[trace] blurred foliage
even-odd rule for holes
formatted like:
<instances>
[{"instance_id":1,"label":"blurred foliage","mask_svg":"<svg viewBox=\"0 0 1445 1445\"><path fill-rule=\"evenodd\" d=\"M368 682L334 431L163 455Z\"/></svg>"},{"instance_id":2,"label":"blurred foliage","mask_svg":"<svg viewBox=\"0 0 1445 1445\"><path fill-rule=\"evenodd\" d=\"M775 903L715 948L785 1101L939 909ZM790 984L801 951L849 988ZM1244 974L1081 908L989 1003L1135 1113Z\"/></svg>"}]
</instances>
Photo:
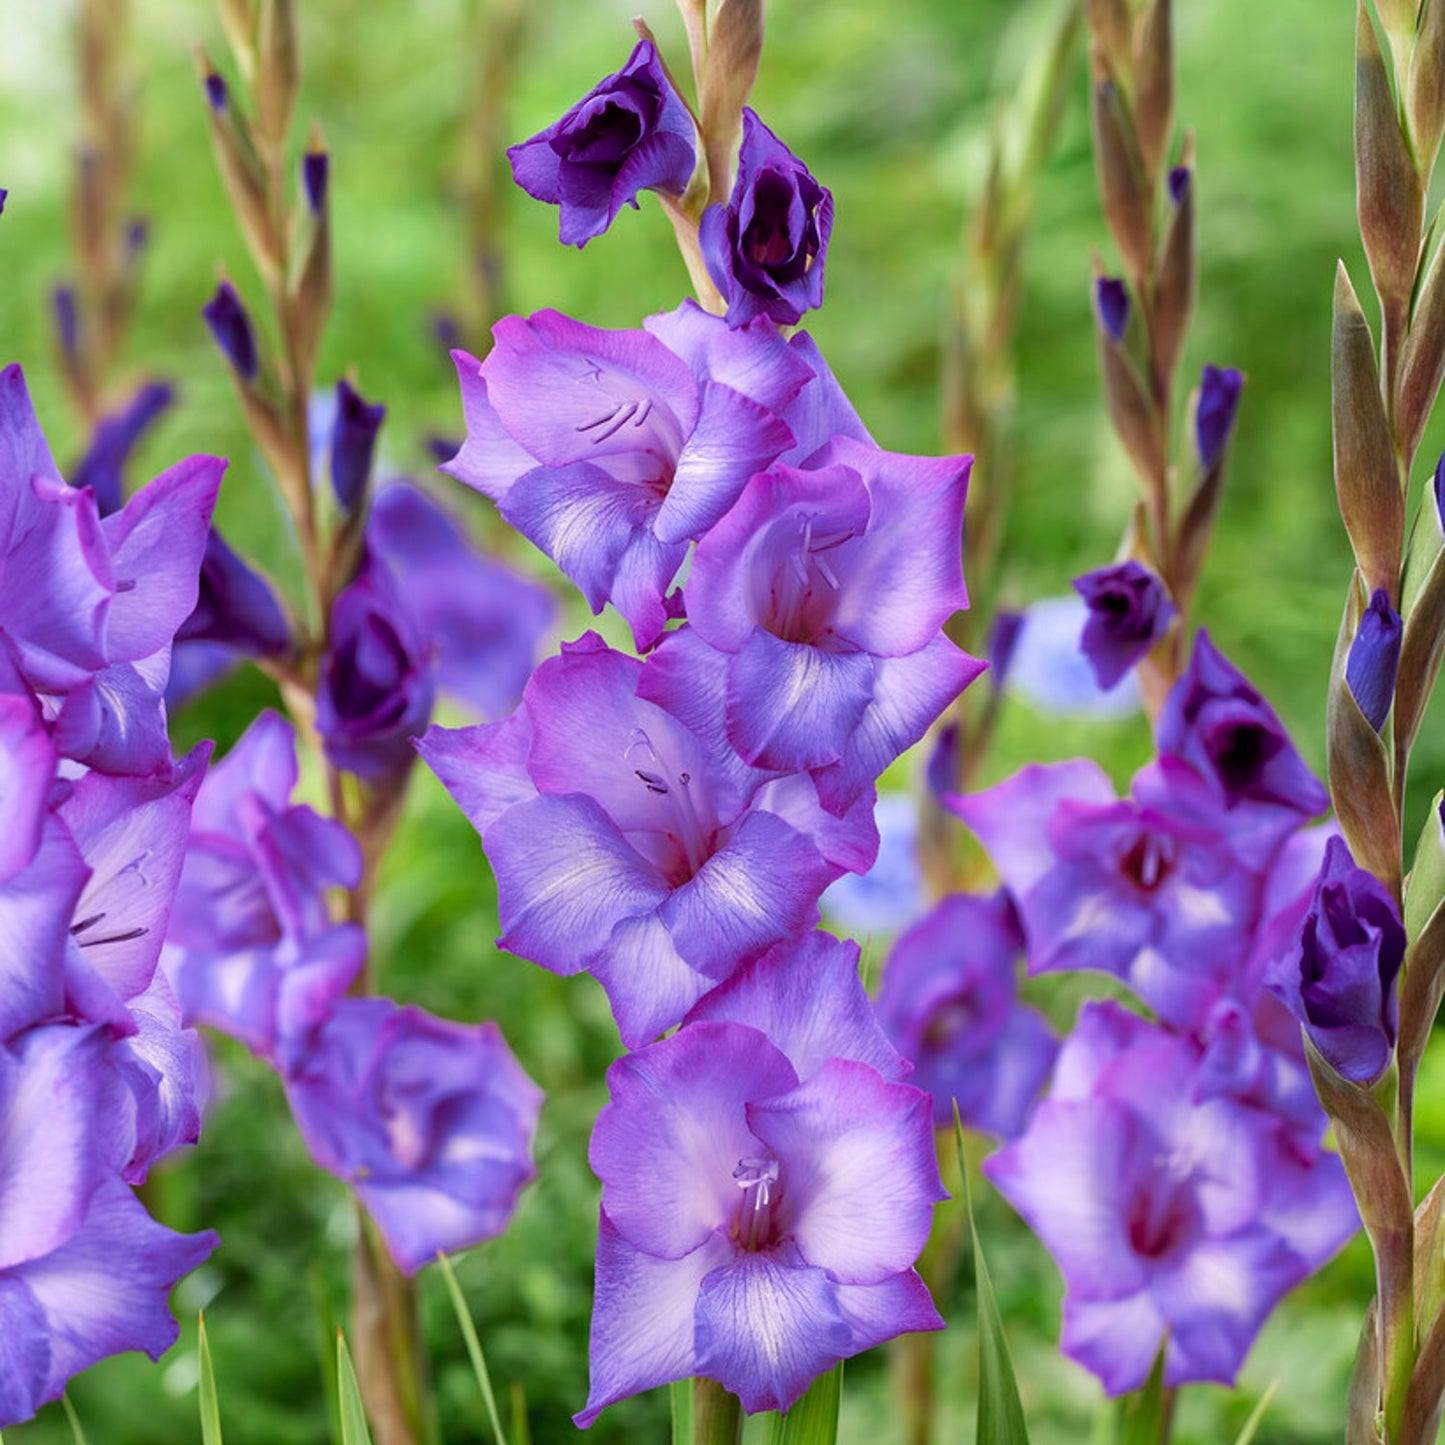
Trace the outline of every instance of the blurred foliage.
<instances>
[{"instance_id":1,"label":"blurred foliage","mask_svg":"<svg viewBox=\"0 0 1445 1445\"><path fill-rule=\"evenodd\" d=\"M1210 362L1240 366L1249 378L1223 510L1196 615L1276 704L1313 764L1322 769L1325 684L1350 562L1331 484L1328 327L1332 266L1340 253L1363 282L1353 211L1351 7L1310 0L1212 0L1178 6L1179 114L1197 132L1200 299L1185 375ZM806 0L774 6L755 106L837 196L826 308L809 325L881 445L903 451L936 451L940 316L968 196L978 182L994 102L1017 76L1034 8L1012 0ZM509 1233L456 1265L500 1394L521 1383L535 1440L566 1439L586 1392L586 1345L598 1188L586 1165L586 1143L616 1039L600 990L495 953L494 893L474 834L430 777L420 776L380 890L374 937L386 989L458 1019L497 1018L527 1069L549 1092L538 1145L540 1171ZM367 396L386 401L385 470L429 472L427 438L462 431L454 379L432 324L463 287L466 226L455 201L482 0L303 0L303 117L320 120L333 155L336 303L319 370L324 381L353 366ZM237 1048L217 1042L206 1138L147 1185L147 1203L176 1228L216 1227L225 1244L177 1293L183 1340L158 1368L134 1356L107 1362L76 1381L71 1398L96 1445L172 1445L197 1439L195 1310L204 1304L228 1440L313 1445L328 1439L313 1278L339 1314L355 1217L343 1187L311 1168L273 1076ZM190 46L224 54L218 20L206 0L134 0L129 64L140 85L141 143L132 201L150 221L151 250L123 368L177 381L181 400L144 447L134 479L194 450L232 458L218 517L233 540L287 578L289 540L199 314L222 263L246 293L258 294L213 168ZM1021 306L1015 500L1004 540L1003 592L1014 604L1065 591L1069 578L1112 557L1131 498L1128 468L1101 411L1089 312L1090 251L1105 244L1090 162L1082 61L1058 146L1040 181ZM0 180L12 193L0 229L0 355L24 362L37 407L62 465L84 449L53 364L47 293L70 265L65 211L76 115L67 6L0 6ZM1261 1437L1285 1445L1338 1439L1349 1362L1372 1273L1359 1242L1277 1313L1250 1357L1237 1394L1209 1386L1185 1392L1175 1438L1201 1444L1232 1438L1271 1379L1281 1381ZM556 212L509 190L500 214L504 298L519 312L554 306L598 325L625 326L678 302L687 278L650 198L581 254L556 245ZM1036 1443L1083 1441L1101 1400L1096 1383L1056 1354L1059 1284L1049 1259L997 1197L980 1188L977 1208ZM629 52L631 0L532 0L526 37L505 67L512 138L537 131ZM996 778L1024 761L1093 751L1122 779L1148 755L1143 722L1083 727L1010 709L986 772ZM446 1442L486 1438L471 1371L441 1278L425 1277L421 1296ZM962 1268L938 1301L953 1327L935 1341L943 1409L939 1439L971 1440L976 1350L971 1291ZM849 1365L842 1439L873 1442L897 1436L884 1352ZM248 672L177 721L177 737L233 741L272 690ZM665 1438L665 1391L611 1408L590 1433L598 1442ZM1419 1094L1422 1173L1445 1165L1445 1094L1436 1053ZM1417 746L1407 837L1445 772L1445 736L1438 709ZM546 565L447 483L493 543L540 576ZM682 72L681 23L667 0L650 0L646 15ZM54 1408L6 1441L44 1445L70 1438ZM1066 1024L1080 992L1051 993L1050 1010ZM1421 452L1438 454L1438 425Z\"/></svg>"}]
</instances>

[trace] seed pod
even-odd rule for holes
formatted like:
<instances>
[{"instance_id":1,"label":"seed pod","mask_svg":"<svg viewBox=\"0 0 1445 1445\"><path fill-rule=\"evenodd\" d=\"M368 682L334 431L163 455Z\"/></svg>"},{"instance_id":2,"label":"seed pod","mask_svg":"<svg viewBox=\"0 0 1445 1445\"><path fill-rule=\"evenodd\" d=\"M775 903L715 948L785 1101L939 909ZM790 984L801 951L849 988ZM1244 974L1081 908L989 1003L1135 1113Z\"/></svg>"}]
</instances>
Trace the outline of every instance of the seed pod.
<instances>
[{"instance_id":1,"label":"seed pod","mask_svg":"<svg viewBox=\"0 0 1445 1445\"><path fill-rule=\"evenodd\" d=\"M1139 23L1134 116L1146 178L1152 190L1168 145L1174 109L1174 74L1172 32L1172 0L1151 0Z\"/></svg>"},{"instance_id":2,"label":"seed pod","mask_svg":"<svg viewBox=\"0 0 1445 1445\"><path fill-rule=\"evenodd\" d=\"M1393 601L1397 596L1404 523L1404 505L1389 426L1386 418L1371 333L1342 261L1337 269L1332 340L1332 408L1335 482L1340 511L1369 592L1382 588Z\"/></svg>"},{"instance_id":3,"label":"seed pod","mask_svg":"<svg viewBox=\"0 0 1445 1445\"><path fill-rule=\"evenodd\" d=\"M1107 223L1133 280L1137 283L1150 274L1153 254L1152 209L1138 139L1115 82L1106 79L1093 85L1092 114L1095 155L1102 203Z\"/></svg>"}]
</instances>

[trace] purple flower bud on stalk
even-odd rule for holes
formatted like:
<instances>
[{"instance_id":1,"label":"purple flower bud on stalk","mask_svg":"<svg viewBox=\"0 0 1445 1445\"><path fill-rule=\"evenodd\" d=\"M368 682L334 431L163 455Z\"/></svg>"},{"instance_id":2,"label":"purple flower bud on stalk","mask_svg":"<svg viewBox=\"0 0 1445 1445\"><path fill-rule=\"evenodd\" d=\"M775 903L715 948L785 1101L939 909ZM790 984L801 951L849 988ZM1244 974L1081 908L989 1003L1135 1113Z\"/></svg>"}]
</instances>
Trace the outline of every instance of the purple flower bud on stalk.
<instances>
[{"instance_id":1,"label":"purple flower bud on stalk","mask_svg":"<svg viewBox=\"0 0 1445 1445\"><path fill-rule=\"evenodd\" d=\"M1394 902L1373 875L1355 865L1344 839L1333 837L1326 846L1324 868L1292 954L1286 955L1266 974L1266 987L1286 1004L1303 1025L1311 1042L1341 1076L1365 1084L1378 1077L1389 1063L1398 1031L1396 982L1408 942Z\"/></svg>"},{"instance_id":2,"label":"purple flower bud on stalk","mask_svg":"<svg viewBox=\"0 0 1445 1445\"><path fill-rule=\"evenodd\" d=\"M200 573L196 607L176 634L177 643L200 641L223 644L253 657L285 653L291 645L290 629L284 613L270 585L228 546L214 527L208 536Z\"/></svg>"},{"instance_id":3,"label":"purple flower bud on stalk","mask_svg":"<svg viewBox=\"0 0 1445 1445\"><path fill-rule=\"evenodd\" d=\"M3 214L6 200L8 196L8 190L4 188L0 188L0 214Z\"/></svg>"},{"instance_id":4,"label":"purple flower bud on stalk","mask_svg":"<svg viewBox=\"0 0 1445 1445\"><path fill-rule=\"evenodd\" d=\"M344 378L338 382L336 419L332 433L330 467L333 489L343 509L349 513L355 510L363 497L372 467L377 435L385 415L385 406L367 403Z\"/></svg>"},{"instance_id":5,"label":"purple flower bud on stalk","mask_svg":"<svg viewBox=\"0 0 1445 1445\"><path fill-rule=\"evenodd\" d=\"M1095 571L1074 580L1073 586L1089 607L1089 615L1083 629L1080 646L1101 688L1108 689L1116 684L1163 636L1177 609L1169 599L1159 578L1137 561L1131 560Z\"/></svg>"},{"instance_id":6,"label":"purple flower bud on stalk","mask_svg":"<svg viewBox=\"0 0 1445 1445\"><path fill-rule=\"evenodd\" d=\"M125 248L128 259L135 260L147 245L149 237L149 222L143 217L134 217L128 224L125 236Z\"/></svg>"},{"instance_id":7,"label":"purple flower bud on stalk","mask_svg":"<svg viewBox=\"0 0 1445 1445\"><path fill-rule=\"evenodd\" d=\"M202 309L202 314L216 343L239 376L246 381L255 380L258 368L258 357L250 319L238 295L229 282L222 282L213 297Z\"/></svg>"},{"instance_id":8,"label":"purple flower bud on stalk","mask_svg":"<svg viewBox=\"0 0 1445 1445\"><path fill-rule=\"evenodd\" d=\"M68 286L58 286L52 293L52 308L58 337L62 351L67 358L74 358L78 352L79 334L79 324L74 290Z\"/></svg>"},{"instance_id":9,"label":"purple flower bud on stalk","mask_svg":"<svg viewBox=\"0 0 1445 1445\"><path fill-rule=\"evenodd\" d=\"M1227 445L1233 428L1244 381L1242 373L1235 368L1222 368L1206 365L1203 373L1195 422L1197 451L1201 466L1206 472L1215 466Z\"/></svg>"},{"instance_id":10,"label":"purple flower bud on stalk","mask_svg":"<svg viewBox=\"0 0 1445 1445\"><path fill-rule=\"evenodd\" d=\"M1095 301L1099 321L1111 339L1116 343L1122 343L1127 329L1131 307L1131 303L1127 287L1122 278L1098 277L1095 283Z\"/></svg>"},{"instance_id":11,"label":"purple flower bud on stalk","mask_svg":"<svg viewBox=\"0 0 1445 1445\"><path fill-rule=\"evenodd\" d=\"M561 243L580 246L606 231L625 203L636 207L636 195L645 188L680 196L686 189L696 164L695 128L686 108L669 82L651 41L639 42L621 71L605 78L551 126L507 151L517 185L534 198L560 207L559 231Z\"/></svg>"},{"instance_id":12,"label":"purple flower bud on stalk","mask_svg":"<svg viewBox=\"0 0 1445 1445\"><path fill-rule=\"evenodd\" d=\"M938 801L958 791L961 739L958 724L950 720L938 732L927 761L925 778L930 792Z\"/></svg>"},{"instance_id":13,"label":"purple flower bud on stalk","mask_svg":"<svg viewBox=\"0 0 1445 1445\"><path fill-rule=\"evenodd\" d=\"M428 439L427 448L440 467L450 462L456 458L464 443L460 443L454 439L442 436L434 436Z\"/></svg>"},{"instance_id":14,"label":"purple flower bud on stalk","mask_svg":"<svg viewBox=\"0 0 1445 1445\"><path fill-rule=\"evenodd\" d=\"M320 215L326 203L329 177L329 153L314 150L306 152L302 161L302 182L308 205L313 215Z\"/></svg>"},{"instance_id":15,"label":"purple flower bud on stalk","mask_svg":"<svg viewBox=\"0 0 1445 1445\"><path fill-rule=\"evenodd\" d=\"M988 642L988 656L991 670L990 676L994 689L1003 690L1013 658L1014 649L1025 621L1024 614L1020 612L1002 610L996 614L990 630Z\"/></svg>"},{"instance_id":16,"label":"purple flower bud on stalk","mask_svg":"<svg viewBox=\"0 0 1445 1445\"><path fill-rule=\"evenodd\" d=\"M1168 178L1168 189L1171 202L1176 208L1182 206L1192 186L1192 170L1186 166L1176 166L1170 170Z\"/></svg>"},{"instance_id":17,"label":"purple flower bud on stalk","mask_svg":"<svg viewBox=\"0 0 1445 1445\"><path fill-rule=\"evenodd\" d=\"M133 449L148 428L172 403L174 396L172 388L162 383L151 383L142 387L127 406L120 411L104 418L97 424L89 449L72 476L72 485L93 488L100 515L106 516L118 510L122 503L122 472Z\"/></svg>"},{"instance_id":18,"label":"purple flower bud on stalk","mask_svg":"<svg viewBox=\"0 0 1445 1445\"><path fill-rule=\"evenodd\" d=\"M742 139L735 184L727 205L709 206L701 219L699 241L708 272L727 302L726 322L736 328L764 314L780 325L795 324L806 311L822 305L825 260L833 218L833 196L750 109L744 107Z\"/></svg>"},{"instance_id":19,"label":"purple flower bud on stalk","mask_svg":"<svg viewBox=\"0 0 1445 1445\"><path fill-rule=\"evenodd\" d=\"M214 111L221 112L225 109L228 103L228 88L224 79L218 72L208 71L204 78L204 85L208 101Z\"/></svg>"},{"instance_id":20,"label":"purple flower bud on stalk","mask_svg":"<svg viewBox=\"0 0 1445 1445\"><path fill-rule=\"evenodd\" d=\"M1437 517L1443 533L1445 531L1445 454L1443 452L1433 475L1433 492Z\"/></svg>"},{"instance_id":21,"label":"purple flower bud on stalk","mask_svg":"<svg viewBox=\"0 0 1445 1445\"><path fill-rule=\"evenodd\" d=\"M1403 629L1401 617L1390 604L1388 593L1378 588L1372 596L1351 646L1346 665L1346 681L1361 711L1375 731L1381 731L1391 707L1400 657Z\"/></svg>"}]
</instances>

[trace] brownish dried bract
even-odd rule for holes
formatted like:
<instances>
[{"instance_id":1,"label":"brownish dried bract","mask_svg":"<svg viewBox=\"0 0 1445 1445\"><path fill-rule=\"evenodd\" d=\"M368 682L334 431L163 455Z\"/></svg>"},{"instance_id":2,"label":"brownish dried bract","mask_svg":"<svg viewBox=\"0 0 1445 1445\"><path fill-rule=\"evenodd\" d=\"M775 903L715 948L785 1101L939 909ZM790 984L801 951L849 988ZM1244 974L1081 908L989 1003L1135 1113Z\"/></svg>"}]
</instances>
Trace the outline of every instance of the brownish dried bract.
<instances>
[{"instance_id":1,"label":"brownish dried bract","mask_svg":"<svg viewBox=\"0 0 1445 1445\"><path fill-rule=\"evenodd\" d=\"M1151 0L1139 19L1135 80L1134 116L1145 173L1151 190L1158 178L1171 135L1174 103L1172 0Z\"/></svg>"},{"instance_id":2,"label":"brownish dried bract","mask_svg":"<svg viewBox=\"0 0 1445 1445\"><path fill-rule=\"evenodd\" d=\"M1097 170L1105 218L1130 275L1137 284L1150 274L1153 256L1153 228L1151 196L1135 129L1114 80L1103 80L1093 85L1092 120Z\"/></svg>"},{"instance_id":3,"label":"brownish dried bract","mask_svg":"<svg viewBox=\"0 0 1445 1445\"><path fill-rule=\"evenodd\" d=\"M283 145L290 123L299 86L299 59L296 30L295 0L260 0L257 22L257 75L255 84L260 129L272 147Z\"/></svg>"},{"instance_id":4,"label":"brownish dried bract","mask_svg":"<svg viewBox=\"0 0 1445 1445\"><path fill-rule=\"evenodd\" d=\"M699 100L700 118L708 169L710 202L724 202L728 199L730 162L741 133L741 112L750 95L758 70L764 34L763 0L725 0L714 19L701 81Z\"/></svg>"}]
</instances>

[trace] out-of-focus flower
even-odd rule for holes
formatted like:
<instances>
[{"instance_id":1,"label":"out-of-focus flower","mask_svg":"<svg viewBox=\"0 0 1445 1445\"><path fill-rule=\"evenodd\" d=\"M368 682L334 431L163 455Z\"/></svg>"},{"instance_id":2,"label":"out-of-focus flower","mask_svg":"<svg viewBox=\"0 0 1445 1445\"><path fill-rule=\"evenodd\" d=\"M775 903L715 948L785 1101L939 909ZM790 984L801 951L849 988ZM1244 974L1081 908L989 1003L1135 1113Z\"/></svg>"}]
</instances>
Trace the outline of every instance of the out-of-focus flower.
<instances>
[{"instance_id":1,"label":"out-of-focus flower","mask_svg":"<svg viewBox=\"0 0 1445 1445\"><path fill-rule=\"evenodd\" d=\"M98 509L103 517L120 509L123 501L123 470L134 448L145 432L172 403L174 393L167 384L151 383L141 387L121 410L100 420L95 428L89 448L70 479L73 486L93 489Z\"/></svg>"},{"instance_id":2,"label":"out-of-focus flower","mask_svg":"<svg viewBox=\"0 0 1445 1445\"><path fill-rule=\"evenodd\" d=\"M1008 694L1020 697L1046 713L1099 718L1124 717L1137 711L1140 705L1137 685L1129 674L1107 691L1101 688L1081 645L1083 631L1089 620L1088 607L1078 596L1042 599L1025 609L1012 636L1007 669L999 683Z\"/></svg>"},{"instance_id":3,"label":"out-of-focus flower","mask_svg":"<svg viewBox=\"0 0 1445 1445\"><path fill-rule=\"evenodd\" d=\"M1061 1350L1096 1375L1111 1396L1142 1387L1162 1346L1167 1386L1210 1380L1231 1385L1254 1338L1279 1299L1332 1255L1359 1225L1340 1160L1316 1147L1305 1150L1289 1121L1226 1096L1199 1097L1200 1048L1192 1039L1163 1030L1111 1003L1088 1003L1060 1053L1050 1094L1037 1108L1025 1134L986 1160L984 1171L1050 1249L1066 1280Z\"/></svg>"},{"instance_id":4,"label":"out-of-focus flower","mask_svg":"<svg viewBox=\"0 0 1445 1445\"><path fill-rule=\"evenodd\" d=\"M1167 596L1160 578L1136 561L1130 560L1083 575L1072 583L1089 610L1079 644L1101 689L1111 689L1164 635L1177 609Z\"/></svg>"},{"instance_id":5,"label":"out-of-focus flower","mask_svg":"<svg viewBox=\"0 0 1445 1445\"><path fill-rule=\"evenodd\" d=\"M1394 902L1372 874L1356 866L1342 837L1330 837L1320 876L1293 950L1278 960L1266 975L1266 986L1289 1007L1323 1057L1344 1077L1365 1084L1380 1076L1390 1061L1398 1029L1396 983L1406 950L1406 934Z\"/></svg>"},{"instance_id":6,"label":"out-of-focus flower","mask_svg":"<svg viewBox=\"0 0 1445 1445\"><path fill-rule=\"evenodd\" d=\"M229 282L222 282L213 296L202 309L202 314L215 342L233 369L243 381L250 382L256 378L259 362L254 333L249 316L238 294Z\"/></svg>"},{"instance_id":7,"label":"out-of-focus flower","mask_svg":"<svg viewBox=\"0 0 1445 1445\"><path fill-rule=\"evenodd\" d=\"M748 107L742 111L742 138L734 187L727 204L709 206L700 221L699 242L709 275L727 303L726 320L730 326L742 325L762 314L782 326L797 323L805 312L822 305L825 261L833 218L833 196Z\"/></svg>"},{"instance_id":8,"label":"out-of-focus flower","mask_svg":"<svg viewBox=\"0 0 1445 1445\"><path fill-rule=\"evenodd\" d=\"M1196 448L1201 467L1206 471L1216 465L1227 446L1233 430L1245 379L1241 372L1232 368L1220 368L1206 364L1203 373L1195 420Z\"/></svg>"},{"instance_id":9,"label":"out-of-focus flower","mask_svg":"<svg viewBox=\"0 0 1445 1445\"><path fill-rule=\"evenodd\" d=\"M332 606L327 649L322 659L317 682L316 726L331 765L378 783L404 772L412 757L411 741L426 730L435 696L435 660L388 568L377 555L367 552L353 581L338 594Z\"/></svg>"},{"instance_id":10,"label":"out-of-focus flower","mask_svg":"<svg viewBox=\"0 0 1445 1445\"><path fill-rule=\"evenodd\" d=\"M744 764L723 741L720 689L693 695L693 712L669 712L641 695L648 668L588 634L536 670L520 709L504 722L461 730L431 729L419 750L478 830L497 879L503 946L561 974L591 971L606 989L624 1041L636 1047L677 1022L701 994L768 947L816 923L818 895L843 870L867 868L877 849L869 796L841 820L824 812L807 777L775 779Z\"/></svg>"},{"instance_id":11,"label":"out-of-focus flower","mask_svg":"<svg viewBox=\"0 0 1445 1445\"><path fill-rule=\"evenodd\" d=\"M542 1095L512 1055L495 1024L462 1025L380 998L344 998L335 1004L303 1061L285 1082L299 1128L317 1164L351 1185L378 1225L393 1259L406 1273L414 1273L441 1252L466 1248L501 1233L512 1216L521 1187L535 1175L531 1151Z\"/></svg>"},{"instance_id":12,"label":"out-of-focus flower","mask_svg":"<svg viewBox=\"0 0 1445 1445\"><path fill-rule=\"evenodd\" d=\"M333 1001L348 987L363 966L366 942L359 926L332 923L327 906L327 890L358 885L363 867L359 846L343 826L291 801L298 775L294 735L289 724L272 712L263 712L201 786L193 811L192 829L167 937L164 963L189 1022L205 1023L235 1037L285 1072L300 1058Z\"/></svg>"},{"instance_id":13,"label":"out-of-focus flower","mask_svg":"<svg viewBox=\"0 0 1445 1445\"><path fill-rule=\"evenodd\" d=\"M586 96L549 127L507 151L516 183L535 199L560 206L560 242L580 246L606 231L625 203L636 207L636 195L646 188L679 197L686 189L696 164L695 128L685 105L673 89L650 40L639 42L621 71L602 79Z\"/></svg>"},{"instance_id":14,"label":"out-of-focus flower","mask_svg":"<svg viewBox=\"0 0 1445 1445\"><path fill-rule=\"evenodd\" d=\"M195 607L176 633L176 643L218 643L247 656L276 656L289 650L292 640L289 622L270 584L231 549L214 526L207 536Z\"/></svg>"},{"instance_id":15,"label":"out-of-focus flower","mask_svg":"<svg viewBox=\"0 0 1445 1445\"><path fill-rule=\"evenodd\" d=\"M332 428L329 468L333 489L344 512L351 513L362 500L371 472L377 437L387 409L382 405L368 404L344 377L336 387L335 421Z\"/></svg>"},{"instance_id":16,"label":"out-of-focus flower","mask_svg":"<svg viewBox=\"0 0 1445 1445\"><path fill-rule=\"evenodd\" d=\"M552 312L506 318L494 328L494 346L483 363L464 352L455 353L467 419L467 441L444 470L495 500L503 517L556 562L598 612L609 599L632 626L639 648L655 645L670 617L664 599L692 538L700 536L729 509L752 474L767 467L794 439L777 413L812 379L811 369L766 322L748 329L744 342L708 342L707 330L726 333L725 323L693 309L672 323L656 317L651 324L688 350L685 357L649 331L603 331Z\"/></svg>"},{"instance_id":17,"label":"out-of-focus flower","mask_svg":"<svg viewBox=\"0 0 1445 1445\"><path fill-rule=\"evenodd\" d=\"M608 1404L655 1385L699 1375L717 1380L751 1411L790 1408L818 1375L847 1358L906 1331L941 1328L942 1322L913 1266L929 1231L934 1203L944 1197L933 1148L928 1096L869 1065L826 1050L816 1029L784 1030L776 1043L757 1025L699 1019L669 1038L618 1060L608 1072L611 1099L596 1123L589 1158L603 1185L588 1399L575 1423L586 1428ZM774 970L771 979L786 991L787 970ZM841 1029L835 1047L846 1051L853 1039ZM770 1011L760 998L748 1012L755 1018Z\"/></svg>"},{"instance_id":18,"label":"out-of-focus flower","mask_svg":"<svg viewBox=\"0 0 1445 1445\"><path fill-rule=\"evenodd\" d=\"M182 1236L155 1224L119 1175L126 1143L133 1135L126 1092L117 1073L108 1066L105 1030L62 1025L34 1029L0 1048L0 1244L0 1338L6 1342L0 1380L0 1428L28 1419L43 1403L59 1398L71 1376L106 1356L135 1348L157 1359L176 1340L178 1329L166 1306L174 1282L203 1261L219 1241L213 1233Z\"/></svg>"},{"instance_id":19,"label":"out-of-focus flower","mask_svg":"<svg viewBox=\"0 0 1445 1445\"><path fill-rule=\"evenodd\" d=\"M923 913L927 900L917 852L919 821L917 804L904 793L887 793L880 795L874 812L880 839L877 861L862 875L846 874L828 886L821 903L831 920L853 936L892 935Z\"/></svg>"},{"instance_id":20,"label":"out-of-focus flower","mask_svg":"<svg viewBox=\"0 0 1445 1445\"><path fill-rule=\"evenodd\" d=\"M1014 970L1024 942L1008 897L961 894L945 898L898 939L885 965L876 1007L881 1025L901 1054L915 1065L912 1082L932 1094L934 1126L945 1129L952 1123L954 1102L965 1125L1007 1139L1019 1134L1052 1066L1059 1045L1040 1014L1017 1003Z\"/></svg>"},{"instance_id":21,"label":"out-of-focus flower","mask_svg":"<svg viewBox=\"0 0 1445 1445\"><path fill-rule=\"evenodd\" d=\"M1376 589L1362 617L1346 661L1346 680L1351 693L1363 714L1377 733L1382 729L1392 706L1403 636L1402 620L1391 604L1387 593L1382 589Z\"/></svg>"}]
</instances>

